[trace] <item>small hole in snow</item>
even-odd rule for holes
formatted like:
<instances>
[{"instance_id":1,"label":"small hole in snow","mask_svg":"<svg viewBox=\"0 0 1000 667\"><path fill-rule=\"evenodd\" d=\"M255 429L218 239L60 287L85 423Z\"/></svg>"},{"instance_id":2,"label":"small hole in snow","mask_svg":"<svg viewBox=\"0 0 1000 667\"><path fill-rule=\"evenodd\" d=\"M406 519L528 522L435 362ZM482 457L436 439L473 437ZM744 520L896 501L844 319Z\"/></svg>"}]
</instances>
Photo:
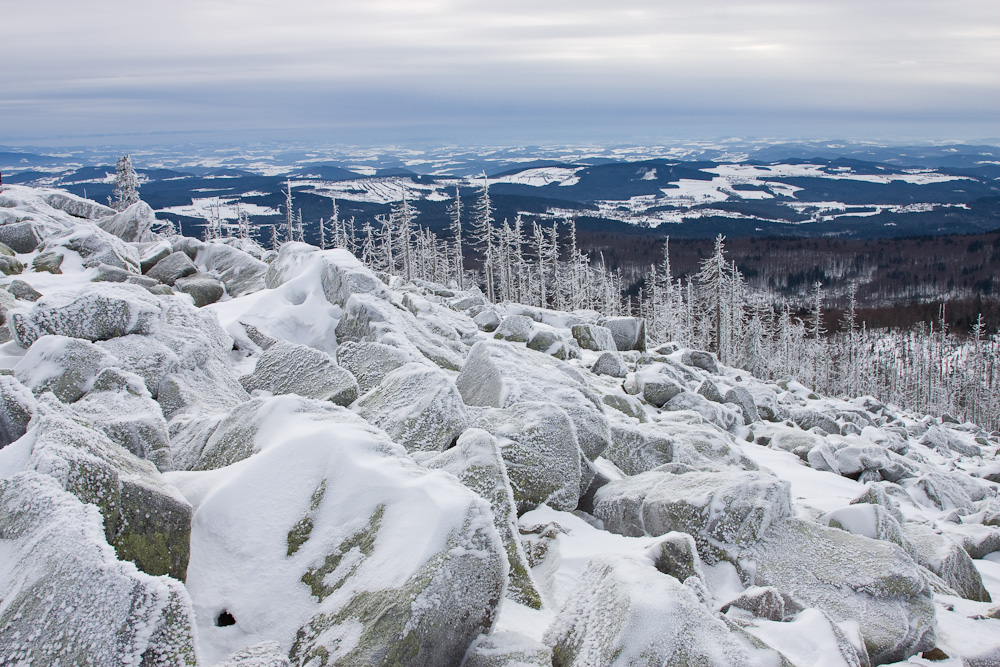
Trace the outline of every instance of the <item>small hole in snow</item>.
<instances>
[{"instance_id":1,"label":"small hole in snow","mask_svg":"<svg viewBox=\"0 0 1000 667\"><path fill-rule=\"evenodd\" d=\"M228 626L235 625L236 622L234 617L227 611L223 610L218 616L216 620L216 626L220 627L224 627Z\"/></svg>"}]
</instances>

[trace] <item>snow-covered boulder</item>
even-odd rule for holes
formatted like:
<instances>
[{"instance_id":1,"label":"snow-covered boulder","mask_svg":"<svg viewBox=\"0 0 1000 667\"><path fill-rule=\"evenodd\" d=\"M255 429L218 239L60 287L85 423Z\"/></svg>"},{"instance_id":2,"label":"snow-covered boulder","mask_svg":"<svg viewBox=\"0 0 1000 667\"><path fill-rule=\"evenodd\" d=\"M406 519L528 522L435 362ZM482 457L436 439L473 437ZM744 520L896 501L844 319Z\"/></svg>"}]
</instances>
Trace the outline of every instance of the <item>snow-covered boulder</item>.
<instances>
[{"instance_id":1,"label":"snow-covered boulder","mask_svg":"<svg viewBox=\"0 0 1000 667\"><path fill-rule=\"evenodd\" d=\"M104 231L98 227L88 224L80 224L60 233L48 237L38 249L64 256L69 252L76 253L82 260L84 267L95 267L101 264L105 264L126 270L135 274L140 274L140 261L138 250L115 236Z\"/></svg>"},{"instance_id":2,"label":"snow-covered boulder","mask_svg":"<svg viewBox=\"0 0 1000 667\"><path fill-rule=\"evenodd\" d=\"M473 346L456 381L466 405L502 408L525 402L547 402L562 408L572 421L580 448L591 461L602 453L608 444L610 436L609 427L600 400L586 385L582 375L568 365L557 361L547 355L494 341L480 341Z\"/></svg>"},{"instance_id":3,"label":"snow-covered boulder","mask_svg":"<svg viewBox=\"0 0 1000 667\"><path fill-rule=\"evenodd\" d=\"M16 471L31 470L52 476L65 489L82 500L96 505L104 518L105 536L122 560L129 560L146 573L154 575L166 574L183 581L188 559L188 538L190 530L191 507L172 487L165 483L152 463L136 457L98 432L57 414L47 414L32 422L32 428L26 436L0 451L0 470Z\"/></svg>"},{"instance_id":4,"label":"snow-covered boulder","mask_svg":"<svg viewBox=\"0 0 1000 667\"><path fill-rule=\"evenodd\" d=\"M158 394L160 385L167 376L177 371L180 365L180 357L162 342L152 336L134 334L96 342L96 345L107 352L117 360L117 365L140 376L154 400Z\"/></svg>"},{"instance_id":5,"label":"snow-covered boulder","mask_svg":"<svg viewBox=\"0 0 1000 667\"><path fill-rule=\"evenodd\" d=\"M690 391L682 391L673 396L662 406L665 411L688 411L698 414L704 420L717 426L721 429L727 431L736 426L738 417L734 411L718 403L712 402L701 395Z\"/></svg>"},{"instance_id":6,"label":"snow-covered boulder","mask_svg":"<svg viewBox=\"0 0 1000 667\"><path fill-rule=\"evenodd\" d=\"M176 280L174 284L176 290L191 297L195 306L199 308L215 303L225 295L225 289L223 283L210 275L199 272Z\"/></svg>"},{"instance_id":7,"label":"snow-covered boulder","mask_svg":"<svg viewBox=\"0 0 1000 667\"><path fill-rule=\"evenodd\" d=\"M614 351L618 350L612 331L608 328L591 324L579 324L571 327L571 332L574 338L582 349L597 351Z\"/></svg>"},{"instance_id":8,"label":"snow-covered boulder","mask_svg":"<svg viewBox=\"0 0 1000 667\"><path fill-rule=\"evenodd\" d=\"M534 330L534 321L530 318L524 315L509 315L502 320L500 324L493 333L493 338L513 342L527 343L531 337Z\"/></svg>"},{"instance_id":9,"label":"snow-covered boulder","mask_svg":"<svg viewBox=\"0 0 1000 667\"><path fill-rule=\"evenodd\" d=\"M635 374L634 380L637 391L642 395L646 402L656 407L662 407L675 396L687 390L685 385L672 377L666 372L666 368L658 363L643 368Z\"/></svg>"},{"instance_id":10,"label":"snow-covered boulder","mask_svg":"<svg viewBox=\"0 0 1000 667\"><path fill-rule=\"evenodd\" d=\"M161 312L160 302L146 290L136 285L103 283L90 283L81 288L49 293L28 307L12 310L8 314L10 328L15 340L21 347L28 348L42 335L52 334L97 341L137 333L150 333Z\"/></svg>"},{"instance_id":11,"label":"snow-covered boulder","mask_svg":"<svg viewBox=\"0 0 1000 667\"><path fill-rule=\"evenodd\" d=\"M268 265L244 251L221 243L205 244L197 254L196 261L201 270L218 278L225 286L227 293L234 298L261 290L265 287L264 277L268 269Z\"/></svg>"},{"instance_id":12,"label":"snow-covered boulder","mask_svg":"<svg viewBox=\"0 0 1000 667\"><path fill-rule=\"evenodd\" d=\"M695 471L679 474L652 471L618 482L612 482L599 489L595 497L594 515L602 520L608 530L625 535L662 535L672 531L684 532L694 536L703 557L714 556L717 550L729 551L749 546L761 538L772 524L792 515L789 486L787 482L755 472L705 472Z\"/></svg>"},{"instance_id":13,"label":"snow-covered boulder","mask_svg":"<svg viewBox=\"0 0 1000 667\"><path fill-rule=\"evenodd\" d=\"M537 328L532 334L527 344L527 348L541 352L561 360L580 358L580 351L575 341L557 330L546 328Z\"/></svg>"},{"instance_id":14,"label":"snow-covered boulder","mask_svg":"<svg viewBox=\"0 0 1000 667\"><path fill-rule=\"evenodd\" d=\"M5 556L0 582L0 645L5 663L22 665L91 664L109 667L197 665L193 634L194 621L190 600L183 586L172 578L145 574L130 563L119 562L105 539L101 516L93 504L85 504L64 490L48 475L26 472L0 479L0 548Z\"/></svg>"},{"instance_id":15,"label":"snow-covered boulder","mask_svg":"<svg viewBox=\"0 0 1000 667\"><path fill-rule=\"evenodd\" d=\"M488 504L444 472L421 469L381 433L338 406L312 402L320 410L298 414L291 428L286 415L275 413L254 440L254 454L236 464L205 472L170 472L167 479L179 486L195 506L187 584L197 614L200 654L209 664L262 641L276 641L294 664L359 665L459 665L472 640L492 627L505 587L506 557ZM289 404L305 400L288 396L269 400ZM329 416L338 413L345 417L331 423Z\"/></svg>"},{"instance_id":16,"label":"snow-covered boulder","mask_svg":"<svg viewBox=\"0 0 1000 667\"><path fill-rule=\"evenodd\" d=\"M236 652L222 662L216 663L213 667L290 667L291 664L278 643L273 641L264 641Z\"/></svg>"},{"instance_id":17,"label":"snow-covered boulder","mask_svg":"<svg viewBox=\"0 0 1000 667\"><path fill-rule=\"evenodd\" d=\"M777 652L755 647L741 635L731 632L725 623L714 616L689 589L672 577L660 573L643 561L630 557L599 556L591 560L565 605L545 633L544 641L553 648L553 665L557 667L582 667L592 665L606 667L661 667L665 665L699 665L707 667L731 667L782 663Z\"/></svg>"},{"instance_id":18,"label":"snow-covered boulder","mask_svg":"<svg viewBox=\"0 0 1000 667\"><path fill-rule=\"evenodd\" d=\"M519 514L545 503L554 508L564 510L573 510L579 501L581 481L581 458L572 423L564 411L556 405L526 402L513 405L503 409L488 409L470 410L473 425L489 432L497 438L512 487Z\"/></svg>"},{"instance_id":19,"label":"snow-covered boulder","mask_svg":"<svg viewBox=\"0 0 1000 667\"><path fill-rule=\"evenodd\" d=\"M410 450L443 450L449 448L467 427L469 421L461 395L452 380L440 369L418 363L411 363L387 373L376 386L359 398L354 406L355 411L367 420L383 429L395 440Z\"/></svg>"},{"instance_id":20,"label":"snow-covered boulder","mask_svg":"<svg viewBox=\"0 0 1000 667\"><path fill-rule=\"evenodd\" d=\"M365 393L377 385L390 372L408 363L419 360L401 349L380 343L372 342L359 342L347 341L342 343L337 347L336 354L337 363L352 374L356 378L361 393Z\"/></svg>"},{"instance_id":21,"label":"snow-covered boulder","mask_svg":"<svg viewBox=\"0 0 1000 667\"><path fill-rule=\"evenodd\" d=\"M745 424L749 424L762 421L753 397L747 389L743 387L737 386L727 391L723 399L725 403L731 403L740 407Z\"/></svg>"},{"instance_id":22,"label":"snow-covered boulder","mask_svg":"<svg viewBox=\"0 0 1000 667\"><path fill-rule=\"evenodd\" d=\"M702 369L713 375L718 375L719 371L715 356L708 352L697 350L688 350L683 353L681 359L683 364L692 367Z\"/></svg>"},{"instance_id":23,"label":"snow-covered boulder","mask_svg":"<svg viewBox=\"0 0 1000 667\"><path fill-rule=\"evenodd\" d=\"M30 420L37 409L37 402L29 389L23 385L14 377L6 375L0 375L0 448L4 447L17 440L26 433Z\"/></svg>"},{"instance_id":24,"label":"snow-covered boulder","mask_svg":"<svg viewBox=\"0 0 1000 667\"><path fill-rule=\"evenodd\" d=\"M903 530L906 538L913 546L915 560L921 565L940 577L946 584L961 596L967 599L985 602L991 602L991 597L984 587L981 575L975 566L972 559L962 547L929 526L912 522L904 525Z\"/></svg>"},{"instance_id":25,"label":"snow-covered boulder","mask_svg":"<svg viewBox=\"0 0 1000 667\"><path fill-rule=\"evenodd\" d=\"M89 391L99 371L115 363L115 358L93 343L81 339L55 335L45 335L37 339L14 368L15 377L37 395L50 390L57 398L65 403L72 403Z\"/></svg>"},{"instance_id":26,"label":"snow-covered boulder","mask_svg":"<svg viewBox=\"0 0 1000 667\"><path fill-rule=\"evenodd\" d=\"M904 480L901 484L915 501L923 506L943 510L956 510L964 514L970 514L976 511L975 504L967 491L955 478L944 472L931 471L917 478Z\"/></svg>"},{"instance_id":27,"label":"snow-covered boulder","mask_svg":"<svg viewBox=\"0 0 1000 667\"><path fill-rule=\"evenodd\" d=\"M0 241L11 248L16 252L21 253L29 253L34 251L38 246L41 241L41 235L35 223L31 222L13 222L0 225Z\"/></svg>"},{"instance_id":28,"label":"snow-covered boulder","mask_svg":"<svg viewBox=\"0 0 1000 667\"><path fill-rule=\"evenodd\" d=\"M109 439L139 458L150 460L162 471L171 469L170 446L167 424L157 403L152 399L141 378L136 375L113 368L104 368L94 379L92 388L79 400L73 403L71 410L85 423L105 434Z\"/></svg>"},{"instance_id":29,"label":"snow-covered boulder","mask_svg":"<svg viewBox=\"0 0 1000 667\"><path fill-rule=\"evenodd\" d=\"M829 434L840 434L840 427L834 419L816 410L808 409L796 409L791 411L791 420L803 429L808 430L817 427Z\"/></svg>"},{"instance_id":30,"label":"snow-covered boulder","mask_svg":"<svg viewBox=\"0 0 1000 667\"><path fill-rule=\"evenodd\" d=\"M628 368L621 356L618 352L613 351L609 351L601 354L591 368L592 373L599 375L607 375L611 377L621 378L625 378L628 373Z\"/></svg>"},{"instance_id":31,"label":"snow-covered boulder","mask_svg":"<svg viewBox=\"0 0 1000 667\"><path fill-rule=\"evenodd\" d=\"M167 255L161 259L154 265L145 271L145 275L168 285L174 285L177 280L194 274L199 270L186 253L177 251Z\"/></svg>"},{"instance_id":32,"label":"snow-covered boulder","mask_svg":"<svg viewBox=\"0 0 1000 667\"><path fill-rule=\"evenodd\" d=\"M424 462L425 467L432 469L441 469L453 474L467 487L489 502L496 527L503 541L509 567L507 594L511 599L533 608L540 608L542 602L518 537L516 507L510 482L498 443L489 433L480 429L468 429L459 438L454 447Z\"/></svg>"},{"instance_id":33,"label":"snow-covered boulder","mask_svg":"<svg viewBox=\"0 0 1000 667\"><path fill-rule=\"evenodd\" d=\"M151 228L157 223L154 212L150 206L144 202L139 201L122 211L95 221L98 227L111 234L127 242L138 243L152 242L156 237Z\"/></svg>"},{"instance_id":34,"label":"snow-covered boulder","mask_svg":"<svg viewBox=\"0 0 1000 667\"><path fill-rule=\"evenodd\" d=\"M819 522L832 527L837 528L873 539L882 540L893 543L901 547L908 555L917 560L917 553L910 541L906 538L901 524L893 515L891 511L878 504L855 503L829 512L818 518Z\"/></svg>"},{"instance_id":35,"label":"snow-covered boulder","mask_svg":"<svg viewBox=\"0 0 1000 667\"><path fill-rule=\"evenodd\" d=\"M598 320L597 324L609 330L619 351L637 350L646 351L646 322L644 318L628 317L609 317Z\"/></svg>"},{"instance_id":36,"label":"snow-covered boulder","mask_svg":"<svg viewBox=\"0 0 1000 667\"><path fill-rule=\"evenodd\" d=\"M655 424L641 424L636 425L614 424L611 428L611 443L601 456L612 462L627 475L637 475L673 461L673 440L659 431Z\"/></svg>"},{"instance_id":37,"label":"snow-covered boulder","mask_svg":"<svg viewBox=\"0 0 1000 667\"><path fill-rule=\"evenodd\" d=\"M915 562L898 546L798 519L789 518L776 523L757 541L744 550L736 564L755 585L773 587L795 598L806 606L822 609L837 622L852 621L858 623L868 653L874 665L903 660L919 652L933 648L935 643L935 613L931 590Z\"/></svg>"},{"instance_id":38,"label":"snow-covered boulder","mask_svg":"<svg viewBox=\"0 0 1000 667\"><path fill-rule=\"evenodd\" d=\"M324 352L304 346L281 341L271 346L260 355L253 373L240 379L246 391L264 390L276 395L293 393L309 398L330 401L338 405L350 405L358 396L358 383L348 371L340 367L332 357Z\"/></svg>"}]
</instances>

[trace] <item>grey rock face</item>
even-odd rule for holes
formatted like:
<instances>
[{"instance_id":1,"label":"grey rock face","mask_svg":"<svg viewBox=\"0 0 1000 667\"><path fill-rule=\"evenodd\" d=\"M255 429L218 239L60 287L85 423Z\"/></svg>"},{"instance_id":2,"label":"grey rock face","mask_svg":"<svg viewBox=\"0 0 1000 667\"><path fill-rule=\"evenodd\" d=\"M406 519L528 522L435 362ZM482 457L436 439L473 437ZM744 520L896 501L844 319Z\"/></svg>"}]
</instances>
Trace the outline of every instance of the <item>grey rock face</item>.
<instances>
[{"instance_id":1,"label":"grey rock face","mask_svg":"<svg viewBox=\"0 0 1000 667\"><path fill-rule=\"evenodd\" d=\"M984 587L981 576L967 552L953 541L928 526L914 523L905 523L903 529L904 535L913 546L915 560L921 565L940 577L950 587L961 596L967 599L984 602L992 602L991 597Z\"/></svg>"},{"instance_id":2,"label":"grey rock face","mask_svg":"<svg viewBox=\"0 0 1000 667\"><path fill-rule=\"evenodd\" d=\"M699 386L696 392L697 394L702 396L708 400L717 403L723 403L724 401L723 397L718 388L711 380L704 380Z\"/></svg>"},{"instance_id":3,"label":"grey rock face","mask_svg":"<svg viewBox=\"0 0 1000 667\"><path fill-rule=\"evenodd\" d=\"M696 350L691 350L686 352L682 356L682 362L686 365L704 370L714 375L718 375L719 371L715 356L708 352Z\"/></svg>"},{"instance_id":4,"label":"grey rock face","mask_svg":"<svg viewBox=\"0 0 1000 667\"><path fill-rule=\"evenodd\" d=\"M37 403L31 391L13 377L7 376L0 376L0 448L4 447L19 439L26 433L28 424L37 407Z\"/></svg>"},{"instance_id":5,"label":"grey rock face","mask_svg":"<svg viewBox=\"0 0 1000 667\"><path fill-rule=\"evenodd\" d=\"M804 409L800 409L791 411L791 419L804 430L809 430L813 428L818 427L829 434L840 434L840 426L830 417L814 410Z\"/></svg>"},{"instance_id":6,"label":"grey rock face","mask_svg":"<svg viewBox=\"0 0 1000 667\"><path fill-rule=\"evenodd\" d=\"M198 254L197 259L203 270L217 277L225 286L227 293L234 298L255 292L264 288L264 277L268 269L268 265L245 252L224 244L214 243L205 246Z\"/></svg>"},{"instance_id":7,"label":"grey rock face","mask_svg":"<svg viewBox=\"0 0 1000 667\"><path fill-rule=\"evenodd\" d=\"M582 349L598 351L614 351L618 350L616 342L611 330L605 327L588 324L579 324L571 326L571 331L574 338Z\"/></svg>"},{"instance_id":8,"label":"grey rock face","mask_svg":"<svg viewBox=\"0 0 1000 667\"><path fill-rule=\"evenodd\" d=\"M501 320L498 314L492 310L483 310L483 311L475 315L472 319L480 330L486 332L494 332L501 323Z\"/></svg>"},{"instance_id":9,"label":"grey rock face","mask_svg":"<svg viewBox=\"0 0 1000 667\"><path fill-rule=\"evenodd\" d=\"M218 280L208 275L197 273L186 277L177 279L174 284L175 288L182 293L188 294L192 297L196 307L202 307L218 301L225 293L224 285Z\"/></svg>"},{"instance_id":10,"label":"grey rock face","mask_svg":"<svg viewBox=\"0 0 1000 667\"><path fill-rule=\"evenodd\" d=\"M337 352L337 361L339 365L349 371L357 380L361 394L365 393L375 386L390 372L406 364L417 360L409 354L398 348L375 342L361 342L347 341L338 345Z\"/></svg>"},{"instance_id":11,"label":"grey rock face","mask_svg":"<svg viewBox=\"0 0 1000 667\"><path fill-rule=\"evenodd\" d=\"M544 503L556 509L568 511L576 507L579 500L581 481L580 453L571 422L564 411L554 405L537 403L519 403L504 409L472 410L473 425L489 432L497 438L506 465L519 515Z\"/></svg>"},{"instance_id":12,"label":"grey rock face","mask_svg":"<svg viewBox=\"0 0 1000 667\"><path fill-rule=\"evenodd\" d=\"M95 222L103 230L127 242L147 242L153 240L155 236L151 230L156 221L155 215L151 207L144 202L139 201L120 212L100 219Z\"/></svg>"},{"instance_id":13,"label":"grey rock face","mask_svg":"<svg viewBox=\"0 0 1000 667\"><path fill-rule=\"evenodd\" d=\"M146 275L168 285L174 285L177 279L192 275L198 271L197 267L189 257L184 252L174 252L159 260L155 265L145 271Z\"/></svg>"},{"instance_id":14,"label":"grey rock face","mask_svg":"<svg viewBox=\"0 0 1000 667\"><path fill-rule=\"evenodd\" d=\"M42 297L42 294L33 288L27 283L21 280L13 280L7 285L7 289L16 299L33 302Z\"/></svg>"},{"instance_id":15,"label":"grey rock face","mask_svg":"<svg viewBox=\"0 0 1000 667\"><path fill-rule=\"evenodd\" d=\"M41 240L41 236L38 231L34 223L26 221L27 222L17 222L0 225L0 241L11 248L18 253L29 253L34 251L38 246Z\"/></svg>"},{"instance_id":16,"label":"grey rock face","mask_svg":"<svg viewBox=\"0 0 1000 667\"><path fill-rule=\"evenodd\" d=\"M14 257L0 254L0 273L7 275L17 275L22 273L24 269L23 265L19 260Z\"/></svg>"},{"instance_id":17,"label":"grey rock face","mask_svg":"<svg viewBox=\"0 0 1000 667\"><path fill-rule=\"evenodd\" d=\"M611 427L611 443L603 453L603 457L611 461L628 475L637 475L673 461L673 440L664 435L652 424L640 424L636 426L616 424Z\"/></svg>"},{"instance_id":18,"label":"grey rock face","mask_svg":"<svg viewBox=\"0 0 1000 667\"><path fill-rule=\"evenodd\" d=\"M145 248L141 254L140 265L141 272L145 274L159 262L169 256L172 251L172 247L168 242L164 241Z\"/></svg>"},{"instance_id":19,"label":"grey rock face","mask_svg":"<svg viewBox=\"0 0 1000 667\"><path fill-rule=\"evenodd\" d=\"M899 661L934 646L934 605L930 589L913 560L898 546L796 519L786 519L772 527L762 538L745 551L742 557L757 566L752 580L759 586L772 586L800 601L803 605L821 608L837 622L850 619L859 623L864 643L874 665Z\"/></svg>"},{"instance_id":20,"label":"grey rock face","mask_svg":"<svg viewBox=\"0 0 1000 667\"><path fill-rule=\"evenodd\" d=\"M516 507L511 485L498 442L487 432L480 429L468 429L459 437L455 447L439 454L425 463L425 467L432 469L443 469L453 474L467 487L489 502L496 527L503 542L509 566L507 596L520 603L536 609L541 608L541 598L532 577L526 556L518 538Z\"/></svg>"},{"instance_id":21,"label":"grey rock face","mask_svg":"<svg viewBox=\"0 0 1000 667\"><path fill-rule=\"evenodd\" d=\"M362 417L386 431L393 439L412 451L439 451L449 448L469 424L465 406L459 392L448 376L438 369L424 364L410 363L387 374L377 386L358 399L354 408Z\"/></svg>"},{"instance_id":22,"label":"grey rock face","mask_svg":"<svg viewBox=\"0 0 1000 667\"><path fill-rule=\"evenodd\" d=\"M35 272L45 272L53 274L62 274L61 265L63 261L63 255L54 251L46 251L41 253L32 260L32 267Z\"/></svg>"},{"instance_id":23,"label":"grey rock face","mask_svg":"<svg viewBox=\"0 0 1000 667\"><path fill-rule=\"evenodd\" d=\"M134 663L133 658L150 665L196 665L193 635L194 614L184 586L173 579L149 577L129 563L119 562L105 540L98 511L62 490L50 476L26 471L0 480L0 542L6 555L4 576L0 578L0 592L5 604L0 616L0 645L11 664L52 664L54 656L63 664L96 664L119 667Z\"/></svg>"},{"instance_id":24,"label":"grey rock face","mask_svg":"<svg viewBox=\"0 0 1000 667\"><path fill-rule=\"evenodd\" d=\"M649 403L657 407L662 407L676 396L686 391L685 387L675 381L663 376L658 376L652 377L642 377L641 384L641 392L644 399Z\"/></svg>"},{"instance_id":25,"label":"grey rock face","mask_svg":"<svg viewBox=\"0 0 1000 667\"><path fill-rule=\"evenodd\" d=\"M338 405L347 406L358 397L358 383L348 371L338 366L334 359L325 353L302 345L279 341L263 352L253 373L241 379L244 388L249 392L260 389L277 395L292 393L319 400L328 400Z\"/></svg>"},{"instance_id":26,"label":"grey rock face","mask_svg":"<svg viewBox=\"0 0 1000 667\"><path fill-rule=\"evenodd\" d=\"M599 556L592 559L563 608L545 634L544 641L553 648L553 665L560 667L599 665L603 667L661 667L665 665L697 665L705 667L744 667L756 663L755 658L780 664L780 656L765 648L752 659L750 646L732 635L724 622L714 617L690 590L672 577L664 575L638 559L626 557Z\"/></svg>"},{"instance_id":27,"label":"grey rock face","mask_svg":"<svg viewBox=\"0 0 1000 667\"><path fill-rule=\"evenodd\" d=\"M160 315L160 303L144 289L135 285L103 283L90 283L82 289L49 294L40 299L30 308L13 310L9 314L10 327L14 338L21 347L29 347L41 336L50 334L61 335L93 341L104 340L134 333L149 333Z\"/></svg>"},{"instance_id":28,"label":"grey rock face","mask_svg":"<svg viewBox=\"0 0 1000 667\"><path fill-rule=\"evenodd\" d=\"M135 247L93 225L86 224L77 226L59 234L47 238L44 244L45 249L56 251L63 248L80 254L85 267L95 267L103 263L123 269L136 274L140 273L140 263L138 251Z\"/></svg>"},{"instance_id":29,"label":"grey rock face","mask_svg":"<svg viewBox=\"0 0 1000 667\"><path fill-rule=\"evenodd\" d=\"M612 377L623 378L628 374L628 368L625 363L620 354L614 351L608 351L600 355L590 370L597 375L607 375Z\"/></svg>"},{"instance_id":30,"label":"grey rock face","mask_svg":"<svg viewBox=\"0 0 1000 667\"><path fill-rule=\"evenodd\" d=\"M471 646L462 667L552 667L552 648L524 636L509 632L499 632L482 636Z\"/></svg>"},{"instance_id":31,"label":"grey rock face","mask_svg":"<svg viewBox=\"0 0 1000 667\"><path fill-rule=\"evenodd\" d=\"M742 387L735 387L727 392L724 398L724 402L738 405L741 409L744 419L745 424L749 424L760 421L761 419L752 396L748 390Z\"/></svg>"},{"instance_id":32,"label":"grey rock face","mask_svg":"<svg viewBox=\"0 0 1000 667\"><path fill-rule=\"evenodd\" d=\"M474 344L456 381L466 405L504 408L523 402L539 402L550 403L563 409L572 421L580 448L587 457L593 460L607 447L610 435L601 402L586 386L581 375L566 364L561 364L544 354L492 341L485 341Z\"/></svg>"},{"instance_id":33,"label":"grey rock face","mask_svg":"<svg viewBox=\"0 0 1000 667\"><path fill-rule=\"evenodd\" d=\"M646 351L646 323L644 318L626 317L611 317L599 320L598 325L611 331L616 346L619 351L635 350Z\"/></svg>"},{"instance_id":34,"label":"grey rock face","mask_svg":"<svg viewBox=\"0 0 1000 667\"><path fill-rule=\"evenodd\" d=\"M14 369L15 377L27 387L37 394L50 390L63 403L72 403L89 391L96 376L101 369L114 364L116 360L98 346L85 340L60 336L44 336L35 342Z\"/></svg>"},{"instance_id":35,"label":"grey rock face","mask_svg":"<svg viewBox=\"0 0 1000 667\"><path fill-rule=\"evenodd\" d=\"M512 342L520 342L527 343L532 335L534 327L534 321L529 317L522 315L512 315L503 319L494 332L494 338L505 340Z\"/></svg>"}]
</instances>

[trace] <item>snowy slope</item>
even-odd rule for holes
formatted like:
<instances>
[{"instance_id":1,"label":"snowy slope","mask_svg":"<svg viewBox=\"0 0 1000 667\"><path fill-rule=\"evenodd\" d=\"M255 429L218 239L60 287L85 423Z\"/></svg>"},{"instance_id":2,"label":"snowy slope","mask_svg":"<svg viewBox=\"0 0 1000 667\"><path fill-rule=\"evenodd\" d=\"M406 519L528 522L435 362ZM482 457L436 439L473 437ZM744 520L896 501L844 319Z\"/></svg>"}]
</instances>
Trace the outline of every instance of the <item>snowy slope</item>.
<instances>
[{"instance_id":1,"label":"snowy slope","mask_svg":"<svg viewBox=\"0 0 1000 667\"><path fill-rule=\"evenodd\" d=\"M874 398L823 398L790 377L770 382L719 364L712 354L665 344L649 350L641 319L486 302L480 292L374 274L348 253L289 242L274 254L237 239L204 243L179 236L142 241L105 232L107 210L53 191L9 186L0 191L0 241L30 231L38 245L15 255L24 270L0 279L4 342L0 350L0 656L17 647L15 662L171 665L674 665L743 665L994 664L1000 657L1000 541L1000 433L901 411ZM69 604L32 604L34 585L59 586L62 600L85 594L101 613L83 613ZM75 550L111 575L84 582L56 564ZM67 621L78 636L109 637L120 652L64 641ZM575 175L544 168L523 178L565 183ZM726 177L771 179L766 167ZM725 186L702 180L693 197Z\"/></svg>"}]
</instances>

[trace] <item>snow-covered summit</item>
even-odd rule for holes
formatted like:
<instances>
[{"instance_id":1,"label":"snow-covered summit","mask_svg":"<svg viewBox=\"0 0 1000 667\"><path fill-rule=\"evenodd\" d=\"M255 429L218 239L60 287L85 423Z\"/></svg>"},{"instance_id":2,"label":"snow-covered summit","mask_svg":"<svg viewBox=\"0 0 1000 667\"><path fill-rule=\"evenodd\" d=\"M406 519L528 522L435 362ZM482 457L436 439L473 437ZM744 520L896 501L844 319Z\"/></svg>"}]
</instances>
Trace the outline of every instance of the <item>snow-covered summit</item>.
<instances>
[{"instance_id":1,"label":"snow-covered summit","mask_svg":"<svg viewBox=\"0 0 1000 667\"><path fill-rule=\"evenodd\" d=\"M908 413L869 398L824 399L790 377L771 383L722 364L709 352L648 344L642 319L487 302L481 292L375 274L347 252L288 242L276 254L235 239L209 242L153 234L157 221L141 202L120 213L58 191L5 186L0 192L0 266L0 304L7 340L0 349L0 650L14 664L202 665L505 665L866 665L935 659L940 664L989 664L1000 659L1000 566L1000 433Z\"/></svg>"}]
</instances>

